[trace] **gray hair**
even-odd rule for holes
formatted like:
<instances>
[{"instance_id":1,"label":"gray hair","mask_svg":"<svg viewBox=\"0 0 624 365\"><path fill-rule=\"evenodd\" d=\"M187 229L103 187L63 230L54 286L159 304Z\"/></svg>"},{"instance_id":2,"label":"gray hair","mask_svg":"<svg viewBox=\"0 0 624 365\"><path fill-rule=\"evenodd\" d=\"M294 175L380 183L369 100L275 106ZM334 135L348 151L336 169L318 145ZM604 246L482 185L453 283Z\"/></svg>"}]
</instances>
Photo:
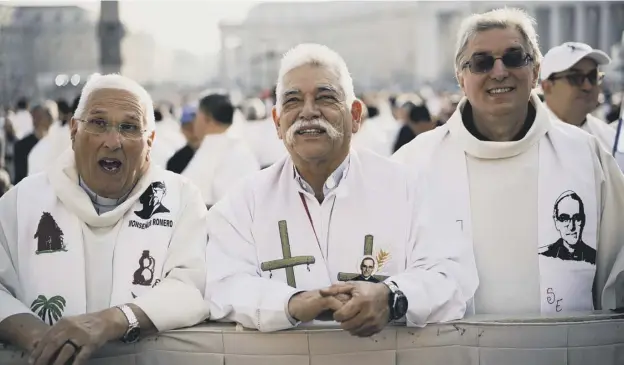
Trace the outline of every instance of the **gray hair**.
<instances>
[{"instance_id":1,"label":"gray hair","mask_svg":"<svg viewBox=\"0 0 624 365\"><path fill-rule=\"evenodd\" d=\"M542 55L539 46L537 33L535 29L536 20L523 10L515 8L502 8L479 14L474 14L463 20L459 28L456 47L455 58L455 72L457 76L462 69L462 66L465 61L465 52L469 41L473 39L477 33L493 29L502 29L513 28L517 29L523 38L525 45L526 51L532 58L535 65L541 64Z\"/></svg>"},{"instance_id":2,"label":"gray hair","mask_svg":"<svg viewBox=\"0 0 624 365\"><path fill-rule=\"evenodd\" d=\"M144 116L147 130L151 132L155 130L155 117L153 103L151 96L143 87L133 80L127 77L117 74L110 74L104 75L94 74L86 83L82 90L77 108L74 114L77 118L83 118L85 110L89 97L94 91L104 89L117 89L126 91L134 95L139 101L145 114Z\"/></svg>"},{"instance_id":3,"label":"gray hair","mask_svg":"<svg viewBox=\"0 0 624 365\"><path fill-rule=\"evenodd\" d=\"M317 44L300 44L287 52L282 58L276 88L276 107L278 115L281 113L284 89L283 80L286 73L298 67L306 65L312 65L324 67L331 71L338 77L340 86L344 94L346 103L349 110L351 110L352 104L356 99L354 90L353 81L346 64L342 57L337 53L326 46Z\"/></svg>"}]
</instances>

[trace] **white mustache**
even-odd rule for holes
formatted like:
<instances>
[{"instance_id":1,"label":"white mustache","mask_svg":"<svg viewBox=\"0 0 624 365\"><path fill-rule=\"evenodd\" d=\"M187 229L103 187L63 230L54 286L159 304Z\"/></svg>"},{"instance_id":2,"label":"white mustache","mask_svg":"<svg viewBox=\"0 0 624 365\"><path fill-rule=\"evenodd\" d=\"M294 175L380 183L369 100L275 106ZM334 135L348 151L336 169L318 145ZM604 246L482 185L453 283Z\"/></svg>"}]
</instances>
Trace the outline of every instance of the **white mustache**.
<instances>
[{"instance_id":1,"label":"white mustache","mask_svg":"<svg viewBox=\"0 0 624 365\"><path fill-rule=\"evenodd\" d=\"M341 132L328 122L324 119L320 118L319 119L309 120L299 120L292 124L289 128L286 133L286 143L292 146L294 142L295 133L299 130L304 128L308 128L319 127L325 129L326 133L331 140L336 139L342 137L342 132Z\"/></svg>"}]
</instances>

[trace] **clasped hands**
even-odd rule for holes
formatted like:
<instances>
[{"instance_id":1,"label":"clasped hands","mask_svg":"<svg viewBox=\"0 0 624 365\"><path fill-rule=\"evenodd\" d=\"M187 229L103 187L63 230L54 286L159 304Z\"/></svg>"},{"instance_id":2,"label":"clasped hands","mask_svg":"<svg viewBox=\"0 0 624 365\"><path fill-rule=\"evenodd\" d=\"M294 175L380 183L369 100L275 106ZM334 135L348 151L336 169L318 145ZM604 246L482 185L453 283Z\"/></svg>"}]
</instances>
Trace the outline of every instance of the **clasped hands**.
<instances>
[{"instance_id":1,"label":"clasped hands","mask_svg":"<svg viewBox=\"0 0 624 365\"><path fill-rule=\"evenodd\" d=\"M307 322L314 319L327 320L326 313L333 313L333 320L339 322L342 329L357 337L368 337L381 331L389 321L390 313L388 303L389 289L384 283L373 283L358 281L351 282L341 282L324 289L302 292L293 296L288 303L288 309L292 317L302 322Z\"/></svg>"},{"instance_id":2,"label":"clasped hands","mask_svg":"<svg viewBox=\"0 0 624 365\"><path fill-rule=\"evenodd\" d=\"M125 318L119 309L113 308L101 312L61 318L57 323L43 331L35 338L32 351L29 358L29 363L36 365L47 365L84 364L95 351L111 340L119 338L124 334L128 322L124 323Z\"/></svg>"}]
</instances>

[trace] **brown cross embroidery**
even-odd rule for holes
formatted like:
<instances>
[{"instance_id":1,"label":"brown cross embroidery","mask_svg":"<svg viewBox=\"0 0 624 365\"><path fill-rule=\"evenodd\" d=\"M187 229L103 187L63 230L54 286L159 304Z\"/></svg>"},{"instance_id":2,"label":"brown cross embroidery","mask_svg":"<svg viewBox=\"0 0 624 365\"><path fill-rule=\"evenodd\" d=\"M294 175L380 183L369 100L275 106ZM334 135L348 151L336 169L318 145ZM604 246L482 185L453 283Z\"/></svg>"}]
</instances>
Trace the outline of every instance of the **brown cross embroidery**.
<instances>
[{"instance_id":1,"label":"brown cross embroidery","mask_svg":"<svg viewBox=\"0 0 624 365\"><path fill-rule=\"evenodd\" d=\"M291 287L296 288L296 284L293 266L304 265L308 265L308 272L309 270L309 265L315 263L315 256L298 256L292 257L291 252L286 221L283 220L278 222L279 231L282 249L283 257L282 259L273 260L261 263L261 270L271 272L272 270L285 269L286 271L287 284Z\"/></svg>"}]
</instances>

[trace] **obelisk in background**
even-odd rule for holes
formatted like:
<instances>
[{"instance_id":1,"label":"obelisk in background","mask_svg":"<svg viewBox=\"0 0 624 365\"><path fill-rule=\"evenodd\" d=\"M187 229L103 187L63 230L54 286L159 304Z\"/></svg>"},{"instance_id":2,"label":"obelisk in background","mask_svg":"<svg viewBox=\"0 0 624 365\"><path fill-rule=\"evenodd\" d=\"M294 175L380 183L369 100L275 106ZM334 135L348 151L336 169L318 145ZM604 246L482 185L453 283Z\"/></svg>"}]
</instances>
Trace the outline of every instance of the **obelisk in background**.
<instances>
[{"instance_id":1,"label":"obelisk in background","mask_svg":"<svg viewBox=\"0 0 624 365\"><path fill-rule=\"evenodd\" d=\"M100 71L102 74L115 73L120 73L122 64L121 49L121 42L125 33L124 27L119 17L119 1L101 1L99 26L98 29L98 34L100 46Z\"/></svg>"}]
</instances>

